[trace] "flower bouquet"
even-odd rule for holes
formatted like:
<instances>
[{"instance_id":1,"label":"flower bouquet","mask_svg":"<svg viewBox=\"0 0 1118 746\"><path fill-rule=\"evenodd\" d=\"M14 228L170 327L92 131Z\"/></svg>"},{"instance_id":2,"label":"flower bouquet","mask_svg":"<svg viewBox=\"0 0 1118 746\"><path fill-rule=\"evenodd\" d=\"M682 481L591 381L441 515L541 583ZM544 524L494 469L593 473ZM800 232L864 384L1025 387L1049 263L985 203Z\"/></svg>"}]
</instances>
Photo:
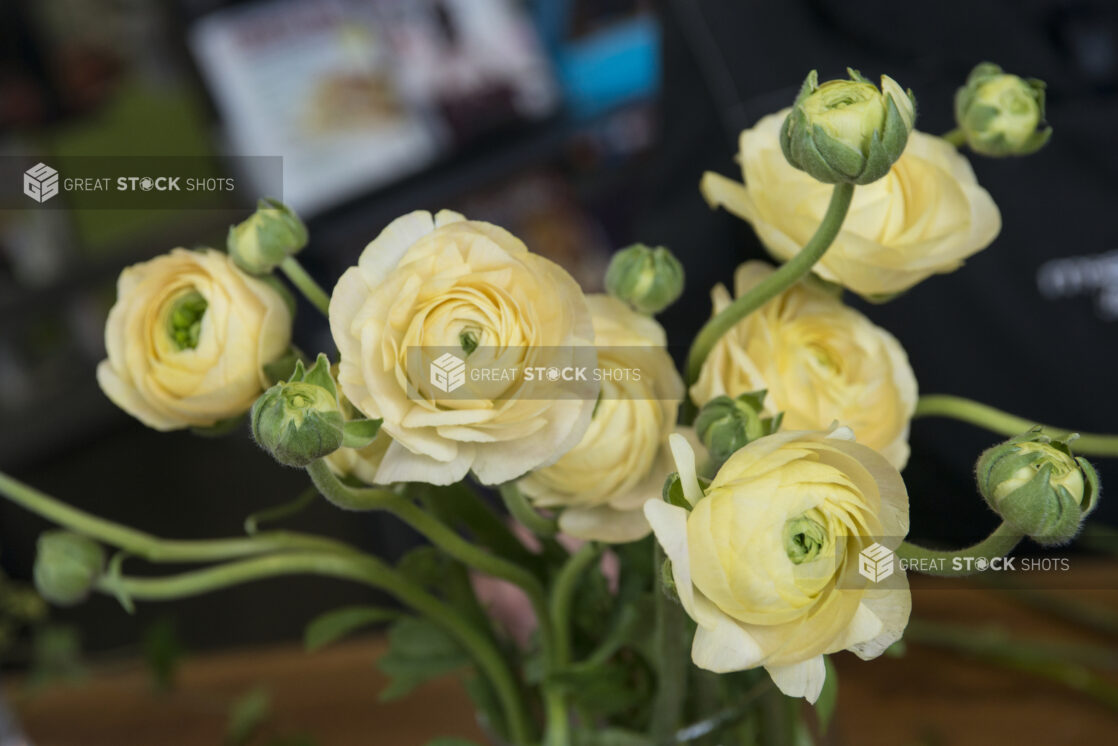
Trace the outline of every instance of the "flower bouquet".
<instances>
[{"instance_id":1,"label":"flower bouquet","mask_svg":"<svg viewBox=\"0 0 1118 746\"><path fill-rule=\"evenodd\" d=\"M918 396L915 376L899 341L842 301L845 290L882 302L937 273L953 271L999 233L1000 213L957 148L991 156L1024 156L1045 144L1044 87L983 63L956 94L957 129L940 138L915 130L915 98L886 75L878 86L857 73L820 84L812 71L790 108L766 117L740 135L741 182L708 172L699 186L706 200L748 221L780 266L748 261L712 293L713 315L694 338L681 375L656 315L680 296L684 279L680 262L666 249L635 245L616 253L605 276L608 294L586 296L569 274L503 229L453 212L412 212L389 223L326 294L294 258L309 236L295 213L270 200L229 233L227 251L179 249L124 270L107 324L98 381L111 400L154 430L230 431L248 415L254 439L281 464L305 470L313 487L296 501L249 517L244 536L195 541L164 539L102 519L0 474L0 493L63 527L40 537L34 575L40 594L56 604L76 604L93 591L115 596L125 609L289 574L314 574L362 583L394 595L401 607L349 607L324 613L307 631L315 647L372 624L389 623L389 651L379 665L393 678L388 696L404 694L432 675L460 674L494 743L596 746L689 743L802 743L824 727L834 707L837 681L827 657L844 651L873 660L903 638L912 606L905 569L949 575L973 573L1029 537L1045 546L1070 541L1099 499L1098 477L1081 455L1118 455L1118 437L1074 436L950 396ZM1010 437L977 459L978 491L1003 522L987 539L955 552L910 544L908 495L903 478L910 421L916 416L953 416ZM429 540L394 563L329 537L269 527L319 498L342 510L387 512ZM305 354L291 343L294 302L280 274L328 318L338 355ZM125 564L138 560L199 566L177 574L132 576Z\"/></svg>"}]
</instances>

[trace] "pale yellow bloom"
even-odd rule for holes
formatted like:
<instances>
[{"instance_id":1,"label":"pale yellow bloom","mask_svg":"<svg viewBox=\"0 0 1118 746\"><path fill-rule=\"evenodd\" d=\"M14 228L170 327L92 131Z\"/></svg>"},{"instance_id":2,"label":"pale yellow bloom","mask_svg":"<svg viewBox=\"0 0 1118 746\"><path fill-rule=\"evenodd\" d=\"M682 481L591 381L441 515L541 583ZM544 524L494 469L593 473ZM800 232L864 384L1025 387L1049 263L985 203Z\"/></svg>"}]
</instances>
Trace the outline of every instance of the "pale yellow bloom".
<instances>
[{"instance_id":1,"label":"pale yellow bloom","mask_svg":"<svg viewBox=\"0 0 1118 746\"><path fill-rule=\"evenodd\" d=\"M594 398L547 398L522 396L523 375L512 382L497 382L485 390L485 398L456 398L440 390L421 365L409 364L409 349L454 348L467 358L473 349L497 350L521 372L549 350L590 346L594 334L586 301L576 282L558 265L529 251L520 240L498 226L466 219L458 213L415 211L393 221L362 253L358 265L345 271L334 290L329 311L331 330L341 356L338 379L343 393L366 417L383 419L382 429L393 439L377 468L376 483L418 481L436 484L457 483L471 470L483 484L503 483L556 460L580 440L590 421Z\"/></svg>"},{"instance_id":2,"label":"pale yellow bloom","mask_svg":"<svg viewBox=\"0 0 1118 746\"><path fill-rule=\"evenodd\" d=\"M376 480L377 472L391 443L391 439L382 429L370 444L359 449L344 447L338 449L324 457L324 461L333 472L340 476L351 476L366 484L379 484Z\"/></svg>"},{"instance_id":3,"label":"pale yellow bloom","mask_svg":"<svg viewBox=\"0 0 1118 746\"><path fill-rule=\"evenodd\" d=\"M281 355L290 344L292 316L284 297L270 285L238 270L226 254L213 250L195 251L179 249L123 270L118 280L118 297L109 314L105 332L107 359L101 362L96 373L101 388L114 403L150 427L161 430L210 425L245 412L268 383L261 367Z\"/></svg>"},{"instance_id":4,"label":"pale yellow bloom","mask_svg":"<svg viewBox=\"0 0 1118 746\"><path fill-rule=\"evenodd\" d=\"M696 666L719 673L764 666L783 693L816 701L825 680L824 655L848 649L864 659L872 659L901 637L911 611L911 596L901 567L879 585L858 573L859 553L880 540L894 544L908 533L908 497L900 475L879 453L854 441L848 428L827 432L782 432L755 440L734 454L722 467L704 493L695 476L695 458L685 440L672 435L671 444L689 510L663 501L649 501L644 510L670 562L676 588L685 610L698 623L691 654Z\"/></svg>"},{"instance_id":5,"label":"pale yellow bloom","mask_svg":"<svg viewBox=\"0 0 1118 746\"><path fill-rule=\"evenodd\" d=\"M794 430L823 430L836 420L852 428L859 441L879 451L898 469L903 468L909 455L908 434L917 399L917 383L903 348L893 336L829 293L808 283L801 283L790 288L738 323L715 344L689 394L699 406L719 395L737 396L750 391L768 390L764 409L768 417L784 411L783 428ZM764 262L746 262L735 273L735 295L740 296L774 271ZM711 293L715 314L733 301L725 287L718 284Z\"/></svg>"},{"instance_id":6,"label":"pale yellow bloom","mask_svg":"<svg viewBox=\"0 0 1118 746\"><path fill-rule=\"evenodd\" d=\"M1000 232L1001 216L990 195L979 185L967 160L944 139L913 130L904 153L883 178L855 189L852 205L837 238L814 270L822 277L865 296L881 296L901 292L934 274L951 272L961 266L965 259L988 246ZM741 134L739 159L744 175L744 184L708 171L701 181L701 193L712 206L721 206L750 223L771 255L784 261L795 255L819 227L833 189L788 164L780 148L780 128L788 110L767 116Z\"/></svg>"},{"instance_id":7,"label":"pale yellow bloom","mask_svg":"<svg viewBox=\"0 0 1118 746\"><path fill-rule=\"evenodd\" d=\"M582 539L615 542L633 541L647 535L649 527L641 509L646 501L658 497L665 478L673 471L666 444L675 424L684 385L667 351L665 331L655 320L634 311L622 301L606 295L592 295L587 297L593 318L599 368L604 378L600 398L590 426L579 443L553 465L534 471L519 482L521 490L540 507L562 510L558 520L562 532Z\"/></svg>"}]
</instances>

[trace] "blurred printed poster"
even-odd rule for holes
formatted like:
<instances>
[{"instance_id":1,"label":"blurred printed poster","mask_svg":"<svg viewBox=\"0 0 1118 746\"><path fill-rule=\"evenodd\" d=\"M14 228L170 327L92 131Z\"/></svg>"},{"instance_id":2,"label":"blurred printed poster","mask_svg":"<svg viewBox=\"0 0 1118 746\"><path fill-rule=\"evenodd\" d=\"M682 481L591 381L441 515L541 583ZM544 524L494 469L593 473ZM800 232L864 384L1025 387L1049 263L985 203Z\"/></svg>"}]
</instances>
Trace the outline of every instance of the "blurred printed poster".
<instances>
[{"instance_id":1,"label":"blurred printed poster","mask_svg":"<svg viewBox=\"0 0 1118 746\"><path fill-rule=\"evenodd\" d=\"M409 96L425 102L437 111L436 121L445 128L444 134L457 144L518 123L543 118L555 112L559 104L558 87L551 64L543 50L534 25L512 0L380 0L376 4L383 14L397 57L401 82Z\"/></svg>"},{"instance_id":2,"label":"blurred printed poster","mask_svg":"<svg viewBox=\"0 0 1118 746\"><path fill-rule=\"evenodd\" d=\"M267 0L225 8L199 19L190 30L190 45L221 114L233 154L284 156L284 200L307 216L419 170L464 141L514 122L546 116L559 104L553 74L526 15L510 0Z\"/></svg>"}]
</instances>

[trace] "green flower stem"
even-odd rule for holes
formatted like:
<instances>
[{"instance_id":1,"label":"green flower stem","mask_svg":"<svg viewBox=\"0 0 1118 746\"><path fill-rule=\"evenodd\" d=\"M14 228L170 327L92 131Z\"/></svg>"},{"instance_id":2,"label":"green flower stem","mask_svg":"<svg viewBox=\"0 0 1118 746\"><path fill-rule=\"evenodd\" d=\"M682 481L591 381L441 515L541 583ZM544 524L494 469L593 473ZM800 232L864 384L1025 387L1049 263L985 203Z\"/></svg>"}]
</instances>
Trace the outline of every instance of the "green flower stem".
<instances>
[{"instance_id":1,"label":"green flower stem","mask_svg":"<svg viewBox=\"0 0 1118 746\"><path fill-rule=\"evenodd\" d=\"M560 670L569 665L571 656L571 608L578 582L582 575L601 556L602 548L590 541L568 559L557 575L551 596L550 613L555 636L551 659L554 670ZM547 727L544 738L544 746L568 746L570 742L569 724L570 720L566 694L557 687L545 687L544 694Z\"/></svg>"},{"instance_id":2,"label":"green flower stem","mask_svg":"<svg viewBox=\"0 0 1118 746\"><path fill-rule=\"evenodd\" d=\"M543 575L543 564L540 557L529 550L510 528L504 516L499 514L465 481L444 487L425 486L430 490L430 508L443 520L451 524L460 526L472 535L481 544L497 554Z\"/></svg>"},{"instance_id":3,"label":"green flower stem","mask_svg":"<svg viewBox=\"0 0 1118 746\"><path fill-rule=\"evenodd\" d=\"M163 539L98 517L63 503L48 495L5 474L0 473L0 492L13 502L59 525L152 562L203 562L218 561L279 551L303 550L354 551L343 544L326 538L279 531L262 532L254 536L192 541Z\"/></svg>"},{"instance_id":4,"label":"green flower stem","mask_svg":"<svg viewBox=\"0 0 1118 746\"><path fill-rule=\"evenodd\" d=\"M588 542L569 558L556 577L551 596L551 613L556 635L556 657L560 666L569 665L571 654L570 637L571 608L578 583L582 576L601 556L603 548L594 542Z\"/></svg>"},{"instance_id":5,"label":"green flower stem","mask_svg":"<svg viewBox=\"0 0 1118 746\"><path fill-rule=\"evenodd\" d=\"M964 131L960 128L957 127L943 134L941 137L956 148L962 148L966 143L966 137Z\"/></svg>"},{"instance_id":6,"label":"green flower stem","mask_svg":"<svg viewBox=\"0 0 1118 746\"><path fill-rule=\"evenodd\" d=\"M953 568L953 559L958 558L984 558L988 560L1008 555L1020 542L1025 536L1004 521L985 539L967 548L956 550L937 550L921 547L906 541L901 544L896 553L900 559L917 563L924 562L923 568L918 564L909 566L911 570L940 577L962 577L979 573L973 562L958 569ZM928 569L933 559L937 565L942 565L942 569Z\"/></svg>"},{"instance_id":7,"label":"green flower stem","mask_svg":"<svg viewBox=\"0 0 1118 746\"><path fill-rule=\"evenodd\" d=\"M106 576L98 589L113 595L122 595L141 600L167 600L188 597L260 579L297 574L313 574L357 581L388 592L441 627L465 648L492 683L506 713L513 742L523 745L531 741L528 715L512 672L499 651L486 635L466 622L451 608L414 584L380 560L367 555L314 552L294 552L285 554L241 560L214 567L163 578L135 578Z\"/></svg>"},{"instance_id":8,"label":"green flower stem","mask_svg":"<svg viewBox=\"0 0 1118 746\"><path fill-rule=\"evenodd\" d=\"M1112 649L1078 645L1074 646L1011 638L1000 629L985 630L962 626L912 619L905 630L905 640L918 644L956 652L1052 681L1089 696L1114 710L1118 710L1118 686L1088 668L1114 659Z\"/></svg>"},{"instance_id":9,"label":"green flower stem","mask_svg":"<svg viewBox=\"0 0 1118 746\"><path fill-rule=\"evenodd\" d=\"M336 506L350 510L383 510L392 514L409 525L450 556L479 571L510 582L523 589L533 601L537 613L542 615L541 633L548 626L543 586L532 573L517 565L490 553L465 539L429 513L425 512L403 496L386 489L349 487L341 482L322 459L308 465L307 470L319 491Z\"/></svg>"},{"instance_id":10,"label":"green flower stem","mask_svg":"<svg viewBox=\"0 0 1118 746\"><path fill-rule=\"evenodd\" d=\"M685 656L687 649L683 643L686 625L685 613L681 605L668 597L661 576L661 570L665 557L658 543L654 543L653 570L656 576L654 589L656 614L655 645L657 656L657 685L648 732L655 742L661 740L664 734L674 733L680 726L686 693L688 662Z\"/></svg>"},{"instance_id":11,"label":"green flower stem","mask_svg":"<svg viewBox=\"0 0 1118 746\"><path fill-rule=\"evenodd\" d=\"M554 537L558 532L558 523L556 518L544 516L532 507L520 491L515 482L509 482L499 486L498 490L509 512L515 519L537 535L543 537Z\"/></svg>"},{"instance_id":12,"label":"green flower stem","mask_svg":"<svg viewBox=\"0 0 1118 746\"><path fill-rule=\"evenodd\" d=\"M848 211L853 196L854 184L840 183L834 186L828 208L816 232L796 255L706 323L695 338L687 360L687 381L692 384L698 377L704 362L718 340L741 320L808 274L829 248L838 234Z\"/></svg>"},{"instance_id":13,"label":"green flower stem","mask_svg":"<svg viewBox=\"0 0 1118 746\"><path fill-rule=\"evenodd\" d=\"M1019 435L1039 425L1045 433L1059 440L1064 440L1077 431L1045 425L1012 415L984 404L960 397L948 395L924 395L919 398L914 417L945 417L965 422L1008 437ZM1118 435L1104 434L1081 433L1071 446L1077 454L1100 457L1118 457Z\"/></svg>"},{"instance_id":14,"label":"green flower stem","mask_svg":"<svg viewBox=\"0 0 1118 746\"><path fill-rule=\"evenodd\" d=\"M309 506L317 499L318 493L315 488L311 487L304 490L295 500L256 512L247 517L244 522L244 529L247 534L254 535L258 533L259 523L277 521L296 515Z\"/></svg>"},{"instance_id":15,"label":"green flower stem","mask_svg":"<svg viewBox=\"0 0 1118 746\"><path fill-rule=\"evenodd\" d=\"M328 316L330 297L323 289L305 270L295 257L289 256L282 261L279 267L300 292L324 315Z\"/></svg>"}]
</instances>

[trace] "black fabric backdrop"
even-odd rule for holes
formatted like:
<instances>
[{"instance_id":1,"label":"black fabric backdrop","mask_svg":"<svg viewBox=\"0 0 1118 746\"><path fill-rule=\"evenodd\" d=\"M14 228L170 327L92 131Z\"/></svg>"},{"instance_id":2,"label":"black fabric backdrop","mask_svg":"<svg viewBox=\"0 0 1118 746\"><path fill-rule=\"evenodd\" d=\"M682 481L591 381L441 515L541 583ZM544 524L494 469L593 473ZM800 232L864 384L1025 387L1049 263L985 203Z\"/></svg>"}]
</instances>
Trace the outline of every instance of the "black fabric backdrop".
<instances>
[{"instance_id":1,"label":"black fabric backdrop","mask_svg":"<svg viewBox=\"0 0 1118 746\"><path fill-rule=\"evenodd\" d=\"M1012 72L1047 80L1053 139L1039 154L1027 158L994 160L969 155L981 184L991 192L1003 215L1003 230L996 241L955 273L933 277L891 303L874 306L851 300L876 322L896 335L908 352L922 392L961 394L1043 422L1095 431L1118 431L1118 403L1113 386L1118 321L1103 321L1091 296L1046 301L1037 288L1039 266L1056 257L1100 255L1118 247L1118 148L1118 4L1108 2L1000 1L872 2L817 0L770 2L667 0L661 3L665 32L665 53L662 142L644 200L646 211L637 238L673 248L685 263L688 279L685 298L663 317L671 340L689 340L709 309L707 294L713 283L728 281L738 262L766 255L748 225L724 212L710 212L696 189L704 169L741 177L734 159L738 133L764 115L790 104L807 70L818 68L822 80L841 76L849 65L873 79L885 72L916 92L919 129L938 134L953 128L952 95L975 63L990 59ZM904 474L912 496L913 536L956 542L979 537L996 522L974 491L971 473L977 453L996 439L961 423L929 419L913 424L913 456ZM1115 461L1098 460L1104 486L1118 477ZM1105 486L1098 517L1118 521L1118 506L1107 505Z\"/></svg>"}]
</instances>

